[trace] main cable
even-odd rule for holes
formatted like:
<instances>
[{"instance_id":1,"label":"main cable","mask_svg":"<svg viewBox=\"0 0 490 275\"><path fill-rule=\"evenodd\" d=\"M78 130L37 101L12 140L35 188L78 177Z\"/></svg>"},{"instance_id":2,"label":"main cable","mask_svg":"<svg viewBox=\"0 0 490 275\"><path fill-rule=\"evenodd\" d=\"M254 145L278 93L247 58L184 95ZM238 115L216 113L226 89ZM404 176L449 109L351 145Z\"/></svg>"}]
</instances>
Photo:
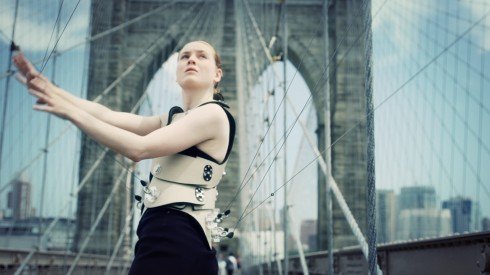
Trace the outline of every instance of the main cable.
<instances>
[{"instance_id":1,"label":"main cable","mask_svg":"<svg viewBox=\"0 0 490 275\"><path fill-rule=\"evenodd\" d=\"M57 39L56 38L56 42L53 47L47 59L45 59L45 62L41 68L40 73L42 73L50 58L53 53L56 49L58 44L66 29L71 20L79 5L81 0L78 0L76 5L69 17L61 33ZM61 7L60 10L61 12ZM49 48L49 43L48 46Z\"/></svg>"},{"instance_id":2,"label":"main cable","mask_svg":"<svg viewBox=\"0 0 490 275\"><path fill-rule=\"evenodd\" d=\"M43 69L47 62L46 57L48 53L50 44L53 37L56 29L59 28L59 22L61 17L61 13L64 1L65 0L61 0L60 4L59 5L57 16L52 30L51 33L44 55L42 59L43 64L42 67Z\"/></svg>"}]
</instances>

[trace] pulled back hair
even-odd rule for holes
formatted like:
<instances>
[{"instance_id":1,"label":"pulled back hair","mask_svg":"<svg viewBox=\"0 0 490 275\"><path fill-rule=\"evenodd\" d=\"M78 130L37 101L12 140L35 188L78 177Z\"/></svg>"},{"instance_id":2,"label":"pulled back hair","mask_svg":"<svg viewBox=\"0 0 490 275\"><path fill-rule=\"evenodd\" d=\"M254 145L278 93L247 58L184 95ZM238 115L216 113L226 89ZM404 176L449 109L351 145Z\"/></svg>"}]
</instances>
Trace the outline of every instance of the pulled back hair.
<instances>
[{"instance_id":1,"label":"pulled back hair","mask_svg":"<svg viewBox=\"0 0 490 275\"><path fill-rule=\"evenodd\" d=\"M209 43L205 41L199 40L194 42L197 42L202 43L207 45L213 50L214 56L214 60L217 68L222 70L221 58L220 57L214 47ZM218 82L214 84L214 89L213 100L224 101L224 98L222 94L221 93L219 86L219 82Z\"/></svg>"}]
</instances>

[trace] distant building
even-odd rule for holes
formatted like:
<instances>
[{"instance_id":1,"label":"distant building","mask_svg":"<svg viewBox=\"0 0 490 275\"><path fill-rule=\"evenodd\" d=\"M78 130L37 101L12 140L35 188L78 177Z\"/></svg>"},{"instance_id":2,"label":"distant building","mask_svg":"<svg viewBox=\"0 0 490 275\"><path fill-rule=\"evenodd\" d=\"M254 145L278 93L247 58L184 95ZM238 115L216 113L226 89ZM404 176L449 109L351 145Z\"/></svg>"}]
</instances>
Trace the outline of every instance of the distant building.
<instances>
[{"instance_id":1,"label":"distant building","mask_svg":"<svg viewBox=\"0 0 490 275\"><path fill-rule=\"evenodd\" d=\"M477 201L473 201L472 205L473 203L471 218L470 230L476 232L481 231L481 214L480 203Z\"/></svg>"},{"instance_id":2,"label":"distant building","mask_svg":"<svg viewBox=\"0 0 490 275\"><path fill-rule=\"evenodd\" d=\"M442 202L442 208L447 209L451 212L452 220L452 232L457 233L471 232L479 230L475 221L478 214L478 207L470 198L456 197Z\"/></svg>"},{"instance_id":3,"label":"distant building","mask_svg":"<svg viewBox=\"0 0 490 275\"><path fill-rule=\"evenodd\" d=\"M443 236L448 235L452 233L451 212L447 209L440 210L433 208L427 209L405 209L399 212L399 225L397 231L397 239L402 240L416 239L420 238Z\"/></svg>"},{"instance_id":4,"label":"distant building","mask_svg":"<svg viewBox=\"0 0 490 275\"><path fill-rule=\"evenodd\" d=\"M317 231L317 221L315 220L304 220L301 222L300 233L300 239L302 244L304 245L306 244L305 250L310 251L316 251L317 249L316 239Z\"/></svg>"},{"instance_id":5,"label":"distant building","mask_svg":"<svg viewBox=\"0 0 490 275\"><path fill-rule=\"evenodd\" d=\"M451 211L448 209L439 210L436 206L436 193L434 187L430 186L411 186L401 188L398 204L399 211L398 212L397 239L403 240L442 236L448 235L452 233L452 224Z\"/></svg>"},{"instance_id":6,"label":"distant building","mask_svg":"<svg viewBox=\"0 0 490 275\"><path fill-rule=\"evenodd\" d=\"M395 240L396 227L397 217L396 196L393 190L377 190L377 200L376 204L377 212L376 218L377 234L377 243L385 243L390 242Z\"/></svg>"},{"instance_id":7,"label":"distant building","mask_svg":"<svg viewBox=\"0 0 490 275\"><path fill-rule=\"evenodd\" d=\"M12 189L7 195L7 207L10 213L9 217L11 217L15 220L19 220L26 219L30 218L33 214L33 209L31 206L31 184L25 175L26 174L22 174L10 182Z\"/></svg>"},{"instance_id":8,"label":"distant building","mask_svg":"<svg viewBox=\"0 0 490 275\"><path fill-rule=\"evenodd\" d=\"M434 187L430 186L411 186L407 187L402 187L400 192L399 199L399 210L401 211L405 209L429 209L436 208L436 193Z\"/></svg>"},{"instance_id":9,"label":"distant building","mask_svg":"<svg viewBox=\"0 0 490 275\"><path fill-rule=\"evenodd\" d=\"M490 218L486 217L481 220L481 231L490 231Z\"/></svg>"}]
</instances>

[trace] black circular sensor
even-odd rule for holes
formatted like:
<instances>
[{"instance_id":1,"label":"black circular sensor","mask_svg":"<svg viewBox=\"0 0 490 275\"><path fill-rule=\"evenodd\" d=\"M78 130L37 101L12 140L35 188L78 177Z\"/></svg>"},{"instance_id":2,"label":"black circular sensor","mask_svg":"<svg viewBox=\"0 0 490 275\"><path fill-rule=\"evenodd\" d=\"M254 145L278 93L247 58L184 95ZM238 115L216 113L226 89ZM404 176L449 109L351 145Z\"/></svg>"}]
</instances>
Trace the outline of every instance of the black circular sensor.
<instances>
[{"instance_id":1,"label":"black circular sensor","mask_svg":"<svg viewBox=\"0 0 490 275\"><path fill-rule=\"evenodd\" d=\"M213 170L212 166L208 165L206 165L204 166L203 175L203 179L206 181L210 181L212 178Z\"/></svg>"}]
</instances>

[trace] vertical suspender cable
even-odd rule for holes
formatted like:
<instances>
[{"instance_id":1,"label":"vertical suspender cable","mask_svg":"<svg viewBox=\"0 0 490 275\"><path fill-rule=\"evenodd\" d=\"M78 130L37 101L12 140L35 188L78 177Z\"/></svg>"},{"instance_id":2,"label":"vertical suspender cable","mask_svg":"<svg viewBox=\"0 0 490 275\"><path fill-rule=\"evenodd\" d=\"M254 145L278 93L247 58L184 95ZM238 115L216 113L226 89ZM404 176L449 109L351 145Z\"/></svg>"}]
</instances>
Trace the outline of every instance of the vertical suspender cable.
<instances>
[{"instance_id":1,"label":"vertical suspender cable","mask_svg":"<svg viewBox=\"0 0 490 275\"><path fill-rule=\"evenodd\" d=\"M277 249L277 231L276 229L277 219L276 215L277 211L277 201L275 198L273 201L273 242L274 260L276 261L278 268L278 274L282 273L281 266L279 261L277 257L278 256ZM276 81L275 74L273 74L273 107L275 111L277 109L276 92ZM273 182L274 190L277 190L277 162L273 158L274 164L274 173ZM273 142L275 145L277 138L277 125L275 121L274 122L272 136ZM275 147L274 148L274 156L278 155L277 154Z\"/></svg>"},{"instance_id":2,"label":"vertical suspender cable","mask_svg":"<svg viewBox=\"0 0 490 275\"><path fill-rule=\"evenodd\" d=\"M39 250L44 251L44 245L41 238L44 226L43 223L44 199L45 195L46 180L47 168L47 161L49 141L51 121L52 114L47 114L47 119L45 139L45 146L43 150L44 152L44 158L41 191L40 204L39 217L40 225L39 223L40 229L39 240ZM57 52L57 45L56 43L53 50L53 56L52 63L53 69L52 68L51 82L55 83L56 70ZM57 40L59 35L60 29L60 23L62 19L56 21L56 38ZM61 18L61 9L63 4L63 0L59 0L59 5L58 16Z\"/></svg>"},{"instance_id":3,"label":"vertical suspender cable","mask_svg":"<svg viewBox=\"0 0 490 275\"><path fill-rule=\"evenodd\" d=\"M481 154L482 148L482 121L483 123L482 114L483 107L484 106L480 105L478 113L478 139L477 162L476 166L477 172L477 180L476 191L475 198L477 207L480 205L480 190L482 182L481 177L481 168L482 158ZM479 96L480 102L483 102L484 87L485 82L483 76L480 79L480 92ZM483 228L479 226L480 216L480 211L476 211L476 220L475 229L479 231ZM485 63L483 59L481 59L481 66L480 64L481 72L480 70L482 76L486 75L485 74ZM480 49L482 56L485 51L483 44ZM483 28L483 37L485 37L485 28Z\"/></svg>"},{"instance_id":4,"label":"vertical suspender cable","mask_svg":"<svg viewBox=\"0 0 490 275\"><path fill-rule=\"evenodd\" d=\"M372 54L371 5L371 0L366 0L365 10L364 8L365 16L364 23L366 27L365 39L364 43L365 47L365 87L366 109L367 152L367 202L368 230L367 234L368 242L368 260L369 272L371 275L378 274L377 262L376 239L376 200L374 154L374 109L372 99L372 57L371 59Z\"/></svg>"},{"instance_id":5,"label":"vertical suspender cable","mask_svg":"<svg viewBox=\"0 0 490 275\"><path fill-rule=\"evenodd\" d=\"M325 154L326 166L326 174L325 178L326 188L326 206L327 238L328 266L328 274L334 274L333 263L334 265L333 256L333 223L332 196L330 184L331 166L331 149L329 145L331 144L330 108L330 81L325 81L325 102L324 121L325 141L325 145L329 146ZM329 60L329 54L328 16L329 0L325 0L323 4L324 22L324 33L325 57L326 75L330 77Z\"/></svg>"},{"instance_id":6,"label":"vertical suspender cable","mask_svg":"<svg viewBox=\"0 0 490 275\"><path fill-rule=\"evenodd\" d=\"M288 37L287 28L287 11L286 0L284 0L282 8L283 8L283 75L283 92L285 96L287 92L287 70L288 46L287 35ZM283 211L284 231L284 274L287 275L289 272L289 261L288 259L289 241L288 210L287 187L285 184L284 189L284 207ZM284 149L283 162L284 164L283 171L284 183L287 179L287 142L287 106L285 103L283 107L284 112L283 123Z\"/></svg>"},{"instance_id":7,"label":"vertical suspender cable","mask_svg":"<svg viewBox=\"0 0 490 275\"><path fill-rule=\"evenodd\" d=\"M10 79L10 75L8 78L7 76L4 92L3 109L1 125L0 124L0 129L2 129L2 133L0 135L0 180L1 182L2 160L3 146L3 142L4 136L6 131L3 130L5 125L7 105L8 99L8 94ZM17 0L15 4L14 20L12 29L11 44L9 53L8 64L8 71L10 74L12 62L12 55L16 47L15 43L14 43L16 24L18 13L18 8L19 0Z\"/></svg>"},{"instance_id":8,"label":"vertical suspender cable","mask_svg":"<svg viewBox=\"0 0 490 275\"><path fill-rule=\"evenodd\" d=\"M1 181L2 162L3 142L4 136L6 132L4 129L5 127L5 123L7 112L8 93L10 80L10 75L6 80L4 95L3 106L2 124L0 125L0 129L2 129L0 136L0 183ZM11 42L8 61L8 66L7 68L9 73L11 71L12 55L15 50L17 46L15 45L14 40L16 24L18 13L18 0L17 0L15 6L15 12L13 25L12 30ZM8 237L12 233L13 227L8 229ZM10 238L7 238L7 245L10 241ZM4 188L11 186L8 183ZM15 220L14 222L13 226L15 224ZM12 215L13 217L13 212Z\"/></svg>"}]
</instances>

